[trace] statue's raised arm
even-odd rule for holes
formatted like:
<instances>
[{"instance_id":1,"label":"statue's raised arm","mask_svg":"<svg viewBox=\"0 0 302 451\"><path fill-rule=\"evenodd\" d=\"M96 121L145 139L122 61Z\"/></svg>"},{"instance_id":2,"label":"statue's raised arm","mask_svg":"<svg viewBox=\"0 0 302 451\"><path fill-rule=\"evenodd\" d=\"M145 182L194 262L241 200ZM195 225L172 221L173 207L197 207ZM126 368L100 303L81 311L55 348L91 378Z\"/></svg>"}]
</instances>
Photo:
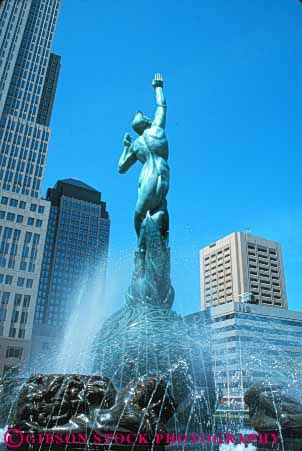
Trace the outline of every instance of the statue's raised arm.
<instances>
[{"instance_id":1,"label":"statue's raised arm","mask_svg":"<svg viewBox=\"0 0 302 451\"><path fill-rule=\"evenodd\" d=\"M163 89L163 78L162 74L158 73L156 73L152 82L152 84L155 90L157 107L156 110L154 119L152 124L155 126L162 127L160 128L165 128L166 118L166 111L167 107Z\"/></svg>"}]
</instances>

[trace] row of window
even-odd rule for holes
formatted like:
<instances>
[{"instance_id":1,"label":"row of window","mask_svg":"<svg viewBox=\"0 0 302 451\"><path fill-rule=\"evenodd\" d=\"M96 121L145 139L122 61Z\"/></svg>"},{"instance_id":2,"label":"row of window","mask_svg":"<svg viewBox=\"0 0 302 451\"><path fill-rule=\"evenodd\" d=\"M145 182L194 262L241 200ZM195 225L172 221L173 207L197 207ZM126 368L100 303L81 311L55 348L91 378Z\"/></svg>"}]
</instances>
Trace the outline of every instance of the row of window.
<instances>
[{"instance_id":1,"label":"row of window","mask_svg":"<svg viewBox=\"0 0 302 451\"><path fill-rule=\"evenodd\" d=\"M24 310L22 312L14 310L12 315L11 322L13 324L18 322L19 321L21 322L19 323L23 325L27 324L28 320L28 311ZM7 309L3 307L0 307L0 322L3 323L6 321L7 311ZM21 314L19 318L19 316L20 312Z\"/></svg>"},{"instance_id":2,"label":"row of window","mask_svg":"<svg viewBox=\"0 0 302 451\"><path fill-rule=\"evenodd\" d=\"M249 267L252 268L257 268L257 266L258 266L260 270L265 270L263 271L269 270L270 267L274 268L278 268L278 263L276 262L268 262L258 261L258 265L255 259L250 259L249 262Z\"/></svg>"},{"instance_id":3,"label":"row of window","mask_svg":"<svg viewBox=\"0 0 302 451\"><path fill-rule=\"evenodd\" d=\"M221 299L225 297L229 298L228 299L233 296L232 290L225 290L222 292L218 293L217 290L211 293L207 293L206 296L205 295L207 302L210 298L210 300L215 300L219 297Z\"/></svg>"},{"instance_id":4,"label":"row of window","mask_svg":"<svg viewBox=\"0 0 302 451\"><path fill-rule=\"evenodd\" d=\"M276 326L275 328L273 324L268 327L263 325L259 325L256 323L245 323L242 329L236 324L229 325L218 328L214 328L213 332L217 335L218 333L222 333L227 332L231 330L236 330L239 334L243 329L245 333L245 331L258 332L265 335L273 335L275 334L279 336L281 335L290 337L295 336L302 338L302 327L296 331L281 331L280 333L280 328Z\"/></svg>"},{"instance_id":5,"label":"row of window","mask_svg":"<svg viewBox=\"0 0 302 451\"><path fill-rule=\"evenodd\" d=\"M225 289L231 289L232 285L232 282L230 281L224 282L226 281L222 280L220 282L219 280L217 285L217 280L216 282L215 280L211 287L211 285L206 285L205 287L205 291L213 290L217 288L217 286L220 287L220 290Z\"/></svg>"},{"instance_id":6,"label":"row of window","mask_svg":"<svg viewBox=\"0 0 302 451\"><path fill-rule=\"evenodd\" d=\"M275 268L270 268L270 270L268 269L260 268L259 270L260 276L265 277L269 277L270 272L272 276L272 278L273 278L279 275L279 270ZM249 271L250 275L254 276L258 276L258 274L256 266L252 265L250 265Z\"/></svg>"},{"instance_id":7,"label":"row of window","mask_svg":"<svg viewBox=\"0 0 302 451\"><path fill-rule=\"evenodd\" d=\"M9 198L5 196L2 196L1 200L1 204L4 205L8 205L12 207L23 209L26 209L26 202L21 200L19 202L18 200L13 198ZM45 208L44 206L33 203L31 204L30 205L30 211L35 212L37 211L38 213L43 214L45 210Z\"/></svg>"},{"instance_id":8,"label":"row of window","mask_svg":"<svg viewBox=\"0 0 302 451\"><path fill-rule=\"evenodd\" d=\"M20 324L27 324L28 318L28 313L27 311L23 311L21 312L18 310L14 310L12 313L11 323L14 324L19 322L20 320Z\"/></svg>"},{"instance_id":9,"label":"row of window","mask_svg":"<svg viewBox=\"0 0 302 451\"><path fill-rule=\"evenodd\" d=\"M227 258L230 257L230 248L229 246L225 248L220 250L219 251L205 256L204 259L205 264L209 262L209 261L222 260L223 258Z\"/></svg>"},{"instance_id":10,"label":"row of window","mask_svg":"<svg viewBox=\"0 0 302 451\"><path fill-rule=\"evenodd\" d=\"M20 307L22 303L22 307L24 308L28 308L30 304L31 300L31 296L26 294L24 295L17 293L16 292L14 299L14 306ZM0 293L1 299L1 303L2 305L6 305L9 303L10 297L12 293L4 291L1 297L1 291ZM0 319L3 321L6 319ZM23 299L23 304L22 302Z\"/></svg>"},{"instance_id":11,"label":"row of window","mask_svg":"<svg viewBox=\"0 0 302 451\"><path fill-rule=\"evenodd\" d=\"M33 284L33 279L26 279L23 277L18 277L17 282L17 286L20 287L32 288ZM6 274L6 275L0 273L0 284L11 285L12 285L14 277L11 275Z\"/></svg>"},{"instance_id":12,"label":"row of window","mask_svg":"<svg viewBox=\"0 0 302 451\"><path fill-rule=\"evenodd\" d=\"M268 253L270 254L258 253L255 251L248 250L248 257L252 258L256 258L257 257L266 261L269 259L273 261L275 261L277 260L277 256L276 252L275 254Z\"/></svg>"},{"instance_id":13,"label":"row of window","mask_svg":"<svg viewBox=\"0 0 302 451\"><path fill-rule=\"evenodd\" d=\"M24 217L23 215L15 215L14 213L8 212L6 214L6 220L12 222L16 220L16 223L23 223ZM32 217L28 217L27 224L27 225L39 227L42 227L43 221L39 219L36 219L36 220ZM0 211L0 219L5 219L5 213L4 211Z\"/></svg>"},{"instance_id":14,"label":"row of window","mask_svg":"<svg viewBox=\"0 0 302 451\"><path fill-rule=\"evenodd\" d=\"M12 325L11 324L9 331L9 338L13 338L24 339L25 337L26 331L27 330L22 327L19 328L18 333L17 332L17 328ZM3 335L3 332L2 333Z\"/></svg>"},{"instance_id":15,"label":"row of window","mask_svg":"<svg viewBox=\"0 0 302 451\"><path fill-rule=\"evenodd\" d=\"M23 352L23 348L17 347L8 347L6 353L6 358L15 358L21 360L22 358Z\"/></svg>"},{"instance_id":16,"label":"row of window","mask_svg":"<svg viewBox=\"0 0 302 451\"><path fill-rule=\"evenodd\" d=\"M259 245L256 246L256 245L252 243L248 243L247 247L249 251L250 250L257 250L258 252L265 253L269 252L269 254L277 255L277 250L273 248L266 247Z\"/></svg>"}]
</instances>

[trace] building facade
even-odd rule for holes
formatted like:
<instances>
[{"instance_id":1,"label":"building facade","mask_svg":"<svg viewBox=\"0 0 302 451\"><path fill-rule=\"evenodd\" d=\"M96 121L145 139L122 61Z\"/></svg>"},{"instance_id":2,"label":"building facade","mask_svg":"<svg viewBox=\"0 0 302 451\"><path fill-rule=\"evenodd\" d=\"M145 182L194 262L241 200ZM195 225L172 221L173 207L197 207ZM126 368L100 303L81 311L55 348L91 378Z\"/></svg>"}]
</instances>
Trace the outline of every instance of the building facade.
<instances>
[{"instance_id":1,"label":"building facade","mask_svg":"<svg viewBox=\"0 0 302 451\"><path fill-rule=\"evenodd\" d=\"M89 289L97 278L104 283L108 252L110 223L109 216L106 210L106 205L101 199L101 193L82 182L73 179L59 180L54 188L48 189L47 198L51 205L41 272L34 324L33 339L33 355L38 354L56 344L66 323L70 317L79 292L82 286L85 286L85 296L89 298Z\"/></svg>"},{"instance_id":2,"label":"building facade","mask_svg":"<svg viewBox=\"0 0 302 451\"><path fill-rule=\"evenodd\" d=\"M0 240L0 372L27 359L29 354L31 336L42 258L49 208L48 202L40 199L41 186L46 162L50 133L49 125L60 67L60 57L50 53L59 11L60 0L5 0L0 6L0 215L1 219Z\"/></svg>"},{"instance_id":3,"label":"building facade","mask_svg":"<svg viewBox=\"0 0 302 451\"><path fill-rule=\"evenodd\" d=\"M207 328L211 351L211 357L217 394L219 395L219 409L240 411L245 410L244 401L244 394L253 383L264 381L289 385L294 384L302 370L302 312L292 311L280 308L273 308L262 305L246 304L235 302L227 303L187 316L186 321L190 322L192 331Z\"/></svg>"},{"instance_id":4,"label":"building facade","mask_svg":"<svg viewBox=\"0 0 302 451\"><path fill-rule=\"evenodd\" d=\"M285 279L281 247L279 243L262 238L243 232L235 232L207 246L200 251L201 304L201 309L204 310L209 307L231 302L246 302L287 309L287 300Z\"/></svg>"}]
</instances>

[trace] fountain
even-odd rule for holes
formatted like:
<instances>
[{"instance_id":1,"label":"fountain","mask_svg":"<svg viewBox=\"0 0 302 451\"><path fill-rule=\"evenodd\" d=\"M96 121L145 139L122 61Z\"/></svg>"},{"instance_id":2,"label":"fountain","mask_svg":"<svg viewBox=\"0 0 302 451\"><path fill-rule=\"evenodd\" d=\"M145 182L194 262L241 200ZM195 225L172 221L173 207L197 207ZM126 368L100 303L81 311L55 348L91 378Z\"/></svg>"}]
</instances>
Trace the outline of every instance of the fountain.
<instances>
[{"instance_id":1,"label":"fountain","mask_svg":"<svg viewBox=\"0 0 302 451\"><path fill-rule=\"evenodd\" d=\"M44 438L51 433L62 434L83 434L91 439L97 434L100 441L98 449L117 449L123 444L125 449L147 449L162 450L168 442L165 435L168 431L211 430L215 396L214 386L208 353L206 333L201 346L191 335L188 327L181 317L172 310L174 291L170 277L169 220L166 197L169 189L168 144L165 133L166 105L163 89L163 77L156 73L153 82L157 105L154 119L150 120L140 112L136 113L132 125L139 136L133 143L129 134L125 135L123 152L119 162L119 173L125 173L137 160L143 164L139 182L138 198L135 210L135 226L138 242L134 260L134 269L130 286L127 292L125 306L109 318L95 335L91 357L93 364L92 372L89 364L89 374L40 374L31 376L21 388L13 408L10 413L9 424L25 433L42 433ZM132 441L126 445L115 441L116 434L132 434ZM43 440L30 446L48 449L50 444ZM68 449L79 449L80 444L68 443ZM94 449L96 443L90 440L85 449ZM114 439L107 443L109 433L113 434ZM19 438L12 435L11 444ZM143 442L142 433L149 443Z\"/></svg>"},{"instance_id":2,"label":"fountain","mask_svg":"<svg viewBox=\"0 0 302 451\"><path fill-rule=\"evenodd\" d=\"M168 144L165 133L166 111L166 103L163 91L163 79L158 73L152 82L155 89L157 106L153 122L140 112L136 113L132 125L139 136L133 143L129 134L124 135L124 149L119 162L119 172L124 173L138 161L144 165L139 179L138 197L135 212L135 225L138 241L134 262L134 270L130 286L126 295L126 305L107 320L97 337L95 343L95 364L94 368L97 373L108 375L117 387L122 387L131 380L142 377L149 376L165 380L170 388L178 408L177 420L186 430L188 417L192 423L196 421L209 429L215 401L212 376L208 359L205 333L203 346L197 345L181 317L171 310L174 299L174 291L170 277L170 250L168 245L169 219L166 196L169 188ZM198 412L193 409L189 412L187 407L191 404L193 394L199 392L203 405Z\"/></svg>"},{"instance_id":3,"label":"fountain","mask_svg":"<svg viewBox=\"0 0 302 451\"><path fill-rule=\"evenodd\" d=\"M218 429L214 415L218 396L211 366L210 343L210 332L204 324L196 330L172 309L175 294L170 277L169 219L166 197L169 189L168 143L165 133L166 105L161 74L156 74L153 81L157 105L154 119L150 120L140 112L136 112L132 125L138 136L133 142L128 132L124 138L124 147L119 163L119 173L126 173L138 160L143 166L139 180L138 197L135 210L135 229L137 236L137 246L134 257L134 269L123 308L112 314L101 326L90 311L93 334L89 328L91 346L77 375L69 373L57 362L52 374L36 374L28 378L23 384L3 383L2 404L2 427L5 423L4 417L9 414L8 424L16 430L7 437L9 449L19 443L21 430L22 449L57 450L97 450L126 451L200 450L255 449L251 442L245 446L242 438L237 444L219 441L225 431L219 430L220 438L212 433ZM250 408L250 425L262 433L269 424L270 434L285 427L296 435L301 433L301 404L288 399L288 395L276 387L268 389L265 384L252 387L246 395L246 403ZM72 332L79 316L77 312L70 324L64 343L67 354L71 343ZM285 410L293 423L290 429L284 416ZM99 307L95 296L92 305L95 310ZM242 421L235 432L239 433L244 425ZM66 362L61 351L60 362ZM255 430L249 430L250 435L255 437ZM267 414L267 404L271 407ZM14 400L12 408L9 401ZM83 312L83 303L79 311Z\"/></svg>"}]
</instances>

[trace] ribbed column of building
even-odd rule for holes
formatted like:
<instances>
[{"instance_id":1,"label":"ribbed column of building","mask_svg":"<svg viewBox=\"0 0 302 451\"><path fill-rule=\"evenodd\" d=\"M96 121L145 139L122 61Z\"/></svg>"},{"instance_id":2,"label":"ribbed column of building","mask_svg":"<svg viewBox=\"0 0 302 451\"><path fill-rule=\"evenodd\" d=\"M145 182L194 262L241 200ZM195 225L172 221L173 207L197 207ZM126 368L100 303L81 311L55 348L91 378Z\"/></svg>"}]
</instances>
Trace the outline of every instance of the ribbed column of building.
<instances>
[{"instance_id":1,"label":"ribbed column of building","mask_svg":"<svg viewBox=\"0 0 302 451\"><path fill-rule=\"evenodd\" d=\"M46 162L50 135L49 126L60 67L60 57L50 53L59 11L60 0L6 0L0 4L0 221L0 374L4 369L28 359L44 244L50 207L49 202L40 199L41 186Z\"/></svg>"}]
</instances>

